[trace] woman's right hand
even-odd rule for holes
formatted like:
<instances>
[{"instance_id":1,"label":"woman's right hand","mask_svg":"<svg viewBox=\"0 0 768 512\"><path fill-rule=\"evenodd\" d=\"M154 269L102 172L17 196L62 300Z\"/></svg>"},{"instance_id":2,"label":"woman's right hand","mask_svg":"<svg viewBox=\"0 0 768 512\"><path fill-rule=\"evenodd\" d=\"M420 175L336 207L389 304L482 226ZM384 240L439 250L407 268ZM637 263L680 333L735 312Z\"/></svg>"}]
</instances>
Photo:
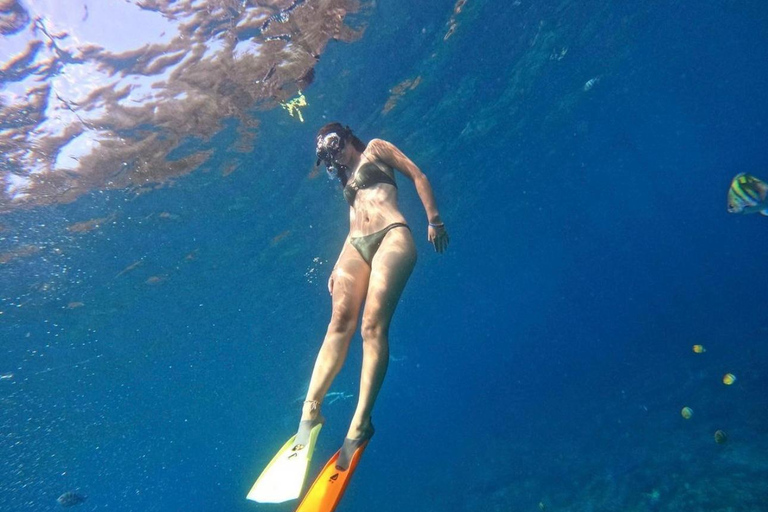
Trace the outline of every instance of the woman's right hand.
<instances>
[{"instance_id":1,"label":"woman's right hand","mask_svg":"<svg viewBox=\"0 0 768 512\"><path fill-rule=\"evenodd\" d=\"M428 224L428 240L434 247L438 253L442 253L447 249L449 242L449 238L448 233L443 223L435 224Z\"/></svg>"}]
</instances>

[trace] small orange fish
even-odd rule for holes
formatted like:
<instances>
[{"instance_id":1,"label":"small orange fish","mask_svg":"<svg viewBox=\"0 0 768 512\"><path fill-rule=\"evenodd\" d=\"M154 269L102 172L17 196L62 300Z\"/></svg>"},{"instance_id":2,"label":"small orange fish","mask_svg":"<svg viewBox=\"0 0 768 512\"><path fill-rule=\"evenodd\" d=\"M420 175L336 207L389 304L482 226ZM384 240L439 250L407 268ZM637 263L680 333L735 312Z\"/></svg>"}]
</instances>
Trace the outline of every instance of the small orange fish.
<instances>
[{"instance_id":1,"label":"small orange fish","mask_svg":"<svg viewBox=\"0 0 768 512\"><path fill-rule=\"evenodd\" d=\"M92 231L99 228L103 225L113 220L116 216L115 214L109 215L111 216L100 218L96 218L89 220L73 224L67 227L67 231L74 233L84 233Z\"/></svg>"},{"instance_id":2,"label":"small orange fish","mask_svg":"<svg viewBox=\"0 0 768 512\"><path fill-rule=\"evenodd\" d=\"M152 285L158 284L166 280L166 276L158 275L156 276L152 276L148 278L145 282L145 284Z\"/></svg>"},{"instance_id":3,"label":"small orange fish","mask_svg":"<svg viewBox=\"0 0 768 512\"><path fill-rule=\"evenodd\" d=\"M121 276L135 269L143 263L143 260L137 260L120 271L115 277L116 278Z\"/></svg>"},{"instance_id":4,"label":"small orange fish","mask_svg":"<svg viewBox=\"0 0 768 512\"><path fill-rule=\"evenodd\" d=\"M291 234L291 230L285 230L272 238L270 242L270 246L274 246L276 245Z\"/></svg>"},{"instance_id":5,"label":"small orange fish","mask_svg":"<svg viewBox=\"0 0 768 512\"><path fill-rule=\"evenodd\" d=\"M17 258L29 256L36 253L36 252L41 251L39 247L32 245L25 245L11 251L0 253L0 264L4 264L9 262Z\"/></svg>"},{"instance_id":6,"label":"small orange fish","mask_svg":"<svg viewBox=\"0 0 768 512\"><path fill-rule=\"evenodd\" d=\"M737 379L735 375L731 373L728 373L724 375L722 380L723 384L727 385L731 385L736 382Z\"/></svg>"},{"instance_id":7,"label":"small orange fish","mask_svg":"<svg viewBox=\"0 0 768 512\"><path fill-rule=\"evenodd\" d=\"M686 406L681 410L681 414L684 419L689 419L691 418L693 414L693 410L691 408Z\"/></svg>"},{"instance_id":8,"label":"small orange fish","mask_svg":"<svg viewBox=\"0 0 768 512\"><path fill-rule=\"evenodd\" d=\"M227 166L222 172L222 176L226 177L238 169L239 165L240 164L232 163Z\"/></svg>"},{"instance_id":9,"label":"small orange fish","mask_svg":"<svg viewBox=\"0 0 768 512\"><path fill-rule=\"evenodd\" d=\"M693 347L692 349L694 353L701 354L706 352L706 350L704 346L702 345L696 344L698 345L693 345Z\"/></svg>"}]
</instances>

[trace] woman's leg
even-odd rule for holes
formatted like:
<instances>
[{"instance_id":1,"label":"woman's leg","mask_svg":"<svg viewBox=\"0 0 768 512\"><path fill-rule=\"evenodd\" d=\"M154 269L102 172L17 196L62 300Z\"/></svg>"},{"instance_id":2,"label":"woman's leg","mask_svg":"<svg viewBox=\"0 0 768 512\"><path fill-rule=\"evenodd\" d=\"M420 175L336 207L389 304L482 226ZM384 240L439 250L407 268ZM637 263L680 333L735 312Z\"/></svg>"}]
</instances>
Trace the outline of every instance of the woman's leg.
<instances>
[{"instance_id":1,"label":"woman's leg","mask_svg":"<svg viewBox=\"0 0 768 512\"><path fill-rule=\"evenodd\" d=\"M351 339L357 326L360 309L364 299L370 275L370 268L357 251L346 243L335 270L332 300L332 314L323 343L318 354L310 382L306 399L302 412L301 420L313 420L319 415L319 407L345 360Z\"/></svg>"},{"instance_id":2,"label":"woman's leg","mask_svg":"<svg viewBox=\"0 0 768 512\"><path fill-rule=\"evenodd\" d=\"M390 231L382 242L372 261L361 331L363 339L363 360L358 404L347 435L351 439L359 439L372 434L370 417L375 401L385 377L389 359L388 332L392 317L408 279L416 263L416 250L411 233L406 227L398 227Z\"/></svg>"}]
</instances>

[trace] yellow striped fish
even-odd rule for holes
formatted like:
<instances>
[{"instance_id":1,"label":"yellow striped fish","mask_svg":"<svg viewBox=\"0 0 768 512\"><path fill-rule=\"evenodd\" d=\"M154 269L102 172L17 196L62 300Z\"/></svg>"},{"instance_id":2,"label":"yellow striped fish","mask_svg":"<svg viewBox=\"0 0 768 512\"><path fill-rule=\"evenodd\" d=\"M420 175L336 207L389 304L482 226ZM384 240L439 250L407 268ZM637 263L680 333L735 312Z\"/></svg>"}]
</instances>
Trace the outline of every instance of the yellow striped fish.
<instances>
[{"instance_id":1,"label":"yellow striped fish","mask_svg":"<svg viewBox=\"0 0 768 512\"><path fill-rule=\"evenodd\" d=\"M757 178L748 174L740 173L733 178L728 193L728 204L727 209L729 213L735 213L748 214L760 212L762 214L768 216L768 184Z\"/></svg>"}]
</instances>

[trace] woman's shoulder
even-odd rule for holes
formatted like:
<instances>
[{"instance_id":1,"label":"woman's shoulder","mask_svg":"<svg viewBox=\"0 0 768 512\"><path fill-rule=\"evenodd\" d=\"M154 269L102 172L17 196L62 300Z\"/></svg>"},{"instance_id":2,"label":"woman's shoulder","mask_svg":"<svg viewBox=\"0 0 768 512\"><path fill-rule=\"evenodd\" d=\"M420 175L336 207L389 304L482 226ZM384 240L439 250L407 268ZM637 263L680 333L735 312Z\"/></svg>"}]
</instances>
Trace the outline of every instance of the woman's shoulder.
<instances>
[{"instance_id":1,"label":"woman's shoulder","mask_svg":"<svg viewBox=\"0 0 768 512\"><path fill-rule=\"evenodd\" d=\"M366 152L374 155L378 155L392 147L392 144L385 140L378 138L374 138L369 141L366 147Z\"/></svg>"},{"instance_id":2,"label":"woman's shoulder","mask_svg":"<svg viewBox=\"0 0 768 512\"><path fill-rule=\"evenodd\" d=\"M364 152L367 158L372 161L377 161L383 164L391 158L393 145L389 142L385 140L377 138L374 138L369 141Z\"/></svg>"},{"instance_id":3,"label":"woman's shoulder","mask_svg":"<svg viewBox=\"0 0 768 512\"><path fill-rule=\"evenodd\" d=\"M370 162L380 169L388 170L391 174L391 167L387 162L387 156L391 153L390 148L392 144L382 139L375 138L369 141L363 154L366 160Z\"/></svg>"}]
</instances>

